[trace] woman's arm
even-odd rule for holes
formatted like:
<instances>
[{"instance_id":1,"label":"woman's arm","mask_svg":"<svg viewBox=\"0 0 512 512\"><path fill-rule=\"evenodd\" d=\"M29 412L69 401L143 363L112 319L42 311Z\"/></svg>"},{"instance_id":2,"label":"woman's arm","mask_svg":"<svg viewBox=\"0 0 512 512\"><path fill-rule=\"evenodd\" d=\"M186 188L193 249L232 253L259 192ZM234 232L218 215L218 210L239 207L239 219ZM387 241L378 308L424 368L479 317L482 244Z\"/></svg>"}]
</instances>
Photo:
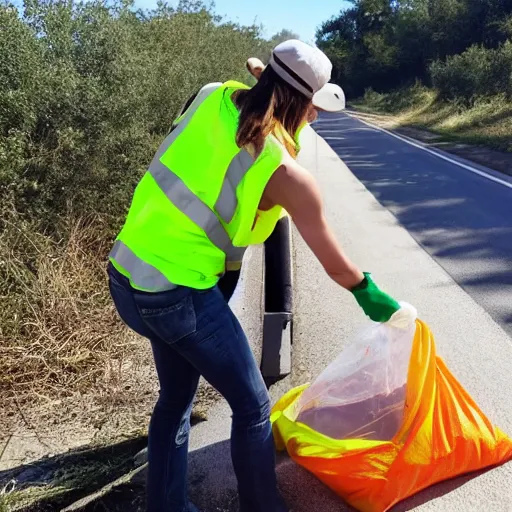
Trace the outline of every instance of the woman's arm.
<instances>
[{"instance_id":1,"label":"woman's arm","mask_svg":"<svg viewBox=\"0 0 512 512\"><path fill-rule=\"evenodd\" d=\"M317 183L311 175L297 163L290 159L276 171L269 181L265 190L263 199L266 204L279 204L289 213L301 235L304 239L331 278L347 290L351 290L363 281L364 276L360 269L349 259L336 239L326 220L323 210L323 203Z\"/></svg>"},{"instance_id":2,"label":"woman's arm","mask_svg":"<svg viewBox=\"0 0 512 512\"><path fill-rule=\"evenodd\" d=\"M323 210L323 204L318 186L312 176L296 162L290 158L277 170L267 184L262 200L262 206L267 208L278 204L285 208L291 216L300 233L331 278L346 289L351 291L366 315L376 322L386 322L401 306L390 296L378 288L368 273L363 274L359 268L346 256L327 223Z\"/></svg>"}]
</instances>

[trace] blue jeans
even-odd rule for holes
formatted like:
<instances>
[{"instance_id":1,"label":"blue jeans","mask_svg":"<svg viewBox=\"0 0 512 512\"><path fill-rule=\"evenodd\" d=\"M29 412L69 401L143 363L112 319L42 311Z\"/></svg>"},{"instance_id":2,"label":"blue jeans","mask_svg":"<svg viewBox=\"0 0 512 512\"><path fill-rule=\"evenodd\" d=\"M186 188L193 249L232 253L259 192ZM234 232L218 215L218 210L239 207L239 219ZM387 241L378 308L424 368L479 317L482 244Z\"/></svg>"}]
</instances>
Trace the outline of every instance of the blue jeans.
<instances>
[{"instance_id":1,"label":"blue jeans","mask_svg":"<svg viewBox=\"0 0 512 512\"><path fill-rule=\"evenodd\" d=\"M131 329L150 340L160 385L160 394L152 415L149 430L148 455L149 460L147 493L148 512L189 512L187 493L187 456L192 404L201 375L226 398L232 410L231 456L238 483L241 512L282 512L286 510L277 489L274 446L269 418L270 406L268 393L244 332L218 287L202 291L184 287L162 293L145 293L134 290L125 277L109 266L110 289L113 300L122 319Z\"/></svg>"}]
</instances>

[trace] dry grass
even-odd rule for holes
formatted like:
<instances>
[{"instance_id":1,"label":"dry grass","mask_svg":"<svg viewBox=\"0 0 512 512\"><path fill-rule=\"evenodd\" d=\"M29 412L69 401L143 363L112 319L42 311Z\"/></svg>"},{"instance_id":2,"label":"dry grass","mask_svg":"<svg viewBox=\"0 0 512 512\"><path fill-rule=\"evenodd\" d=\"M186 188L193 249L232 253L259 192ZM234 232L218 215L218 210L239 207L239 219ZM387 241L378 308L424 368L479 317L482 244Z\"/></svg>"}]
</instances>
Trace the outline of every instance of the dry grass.
<instances>
[{"instance_id":1,"label":"dry grass","mask_svg":"<svg viewBox=\"0 0 512 512\"><path fill-rule=\"evenodd\" d=\"M102 232L103 226L98 218L68 222L62 230L62 239L57 242L31 228L13 216L3 219L4 228L0 235L0 279L1 283L0 338L0 402L6 412L36 401L49 402L93 390L115 400L115 390L122 389L121 375L123 367L137 340L120 324L108 293L105 266L109 243Z\"/></svg>"},{"instance_id":2,"label":"dry grass","mask_svg":"<svg viewBox=\"0 0 512 512\"><path fill-rule=\"evenodd\" d=\"M428 130L438 134L448 141L463 142L485 146L499 150L512 152L512 103L503 96L476 99L471 106L455 102L443 102L439 100L435 91L416 85L410 88L386 94L379 94L369 90L364 98L353 103L356 108L364 112L393 114L396 127L405 127L409 126Z\"/></svg>"},{"instance_id":3,"label":"dry grass","mask_svg":"<svg viewBox=\"0 0 512 512\"><path fill-rule=\"evenodd\" d=\"M111 244L111 234L100 218L92 218L66 222L55 228L52 237L44 235L10 210L0 218L0 367L0 461L2 469L10 468L83 445L105 445L145 434L149 418L158 390L158 382L154 369L150 344L133 333L119 320L108 291L106 263ZM206 419L211 405L219 399L219 394L202 381L198 392L193 414L198 419Z\"/></svg>"}]
</instances>

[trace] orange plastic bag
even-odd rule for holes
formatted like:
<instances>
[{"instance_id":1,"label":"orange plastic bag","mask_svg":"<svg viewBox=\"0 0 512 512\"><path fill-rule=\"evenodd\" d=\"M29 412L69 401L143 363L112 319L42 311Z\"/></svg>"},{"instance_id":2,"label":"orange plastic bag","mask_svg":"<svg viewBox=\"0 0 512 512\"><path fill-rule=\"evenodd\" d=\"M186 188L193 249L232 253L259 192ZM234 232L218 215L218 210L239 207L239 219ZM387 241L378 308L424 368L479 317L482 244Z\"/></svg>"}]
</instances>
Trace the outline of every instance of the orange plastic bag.
<instances>
[{"instance_id":1,"label":"orange plastic bag","mask_svg":"<svg viewBox=\"0 0 512 512\"><path fill-rule=\"evenodd\" d=\"M299 400L307 385L291 390L273 407L272 418L275 440L278 449L287 451L296 462L307 469L355 508L363 512L385 512L400 501L438 482L512 460L512 440L490 422L437 355L432 332L424 322L417 320L408 370L402 423L394 437L389 441L362 439L333 439L297 421Z\"/></svg>"}]
</instances>

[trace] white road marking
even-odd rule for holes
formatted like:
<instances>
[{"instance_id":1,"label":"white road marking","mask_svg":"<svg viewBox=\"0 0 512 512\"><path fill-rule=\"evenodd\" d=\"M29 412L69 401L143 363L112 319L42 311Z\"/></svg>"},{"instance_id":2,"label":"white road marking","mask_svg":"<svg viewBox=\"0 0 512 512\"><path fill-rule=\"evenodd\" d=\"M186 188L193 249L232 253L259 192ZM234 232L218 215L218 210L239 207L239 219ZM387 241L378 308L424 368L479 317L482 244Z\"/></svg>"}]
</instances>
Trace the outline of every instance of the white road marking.
<instances>
[{"instance_id":1,"label":"white road marking","mask_svg":"<svg viewBox=\"0 0 512 512\"><path fill-rule=\"evenodd\" d=\"M371 128L378 130L387 134L410 145L429 153L441 159L456 165L482 177L511 189L512 189L512 183L489 174L476 168L451 158L439 152L423 146L408 139L398 135L385 129L367 122L359 118L348 113L344 113L349 117L357 120Z\"/></svg>"}]
</instances>

